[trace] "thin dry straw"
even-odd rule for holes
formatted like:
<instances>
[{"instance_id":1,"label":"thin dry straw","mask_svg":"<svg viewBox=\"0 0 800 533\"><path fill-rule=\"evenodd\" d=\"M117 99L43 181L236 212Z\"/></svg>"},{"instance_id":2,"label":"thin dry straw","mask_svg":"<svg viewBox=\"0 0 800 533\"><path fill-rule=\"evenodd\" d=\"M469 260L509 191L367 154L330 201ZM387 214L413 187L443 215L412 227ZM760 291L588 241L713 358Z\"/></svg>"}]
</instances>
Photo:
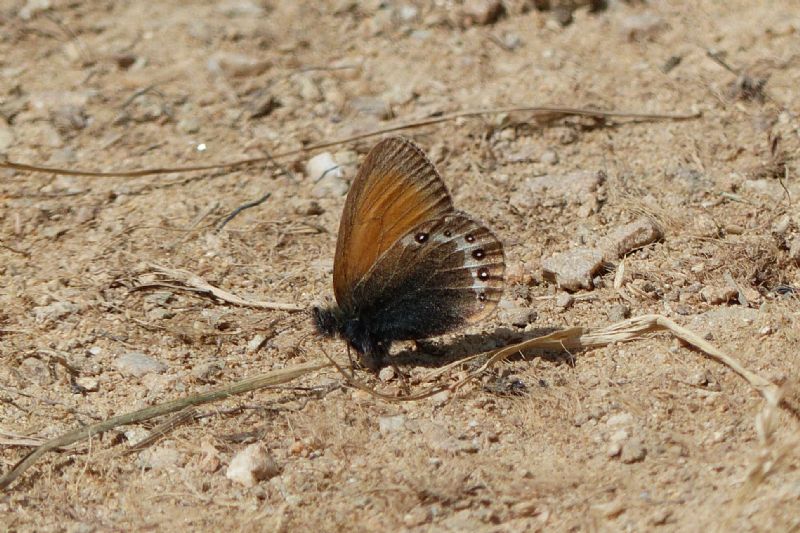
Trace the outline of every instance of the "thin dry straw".
<instances>
[{"instance_id":1,"label":"thin dry straw","mask_svg":"<svg viewBox=\"0 0 800 533\"><path fill-rule=\"evenodd\" d=\"M154 271L169 277L172 281L177 282L192 288L194 292L206 293L222 301L239 306L263 309L280 310L295 312L304 310L305 308L296 304L280 302L258 301L245 299L210 284L200 277L191 272L183 270L170 268L154 264L149 264ZM158 286L163 286L163 284L156 282L146 285L147 287ZM170 288L176 289L181 288L169 284ZM142 289L145 285L137 287Z\"/></svg>"},{"instance_id":2,"label":"thin dry straw","mask_svg":"<svg viewBox=\"0 0 800 533\"><path fill-rule=\"evenodd\" d=\"M475 377L487 369L514 354L531 349L563 349L567 350L598 347L618 342L625 342L641 338L646 334L662 331L668 331L678 338L696 347L713 359L729 367L755 388L770 405L777 405L780 400L780 390L778 386L743 367L737 360L721 351L693 332L660 315L644 315L623 321L603 329L592 332L583 328L572 328L526 341L501 349L493 354L487 362L468 377Z\"/></svg>"},{"instance_id":3,"label":"thin dry straw","mask_svg":"<svg viewBox=\"0 0 800 533\"><path fill-rule=\"evenodd\" d=\"M759 392L766 401L768 409L773 409L780 404L781 396L778 386L745 368L734 358L719 350L693 332L660 315L645 315L620 322L609 327L593 331L586 328L574 327L496 350L481 368L471 373L452 387L455 390L513 354L529 349L548 349L552 350L596 347L639 339L656 332L667 331L705 353L713 359L731 368ZM169 402L112 418L89 426L79 428L47 442L34 450L0 479L0 489L6 489L44 454L120 426L144 421L149 419L183 410L190 406L203 404L262 388L288 382L334 365L350 381L350 377L332 360L306 364L271 372L241 381L222 388ZM372 391L375 396L392 401L405 401L429 396L431 391L443 389L439 386L434 386L424 393L405 398L394 398ZM474 356L466 360L472 360L480 356ZM464 359L457 364L464 364Z\"/></svg>"},{"instance_id":4,"label":"thin dry straw","mask_svg":"<svg viewBox=\"0 0 800 533\"><path fill-rule=\"evenodd\" d=\"M148 420L160 416L180 411L188 407L208 403L255 390L288 382L331 365L327 362L306 364L270 372L240 381L231 385L203 393L175 400L114 417L98 423L76 429L49 441L34 450L13 467L7 474L0 479L0 490L7 488L43 455L48 452L94 436L119 426L127 425Z\"/></svg>"}]
</instances>

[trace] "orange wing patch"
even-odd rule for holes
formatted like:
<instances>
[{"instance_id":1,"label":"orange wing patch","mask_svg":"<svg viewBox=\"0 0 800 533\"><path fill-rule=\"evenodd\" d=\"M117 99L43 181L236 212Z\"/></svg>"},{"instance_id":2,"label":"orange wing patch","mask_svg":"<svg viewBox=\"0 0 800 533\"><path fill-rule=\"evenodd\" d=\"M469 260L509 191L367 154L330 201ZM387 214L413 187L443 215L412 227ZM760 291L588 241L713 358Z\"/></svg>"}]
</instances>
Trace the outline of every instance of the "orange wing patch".
<instances>
[{"instance_id":1,"label":"orange wing patch","mask_svg":"<svg viewBox=\"0 0 800 533\"><path fill-rule=\"evenodd\" d=\"M351 307L349 299L353 288L364 276L378 259L396 242L420 223L437 218L454 211L449 194L439 174L420 148L402 137L390 137L377 144L368 154L362 164L347 196L339 229L334 267L334 290L337 301L341 307Z\"/></svg>"}]
</instances>

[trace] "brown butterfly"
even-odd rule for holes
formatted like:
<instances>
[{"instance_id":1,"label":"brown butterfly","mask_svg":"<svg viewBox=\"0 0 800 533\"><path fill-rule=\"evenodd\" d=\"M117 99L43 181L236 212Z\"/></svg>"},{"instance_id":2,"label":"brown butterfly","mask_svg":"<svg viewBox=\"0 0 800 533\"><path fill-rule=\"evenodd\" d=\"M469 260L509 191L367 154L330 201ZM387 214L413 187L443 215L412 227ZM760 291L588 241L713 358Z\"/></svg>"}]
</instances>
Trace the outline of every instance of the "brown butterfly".
<instances>
[{"instance_id":1,"label":"brown butterfly","mask_svg":"<svg viewBox=\"0 0 800 533\"><path fill-rule=\"evenodd\" d=\"M373 370L381 367L393 341L421 339L443 334L488 316L498 304L504 288L504 256L502 243L488 229L465 214L455 210L442 178L420 148L403 137L392 137L381 141L366 156L348 193L340 223L334 264L333 281L337 305L329 308L313 308L313 316L318 331L326 336L341 336L361 355L362 363Z\"/></svg>"}]
</instances>

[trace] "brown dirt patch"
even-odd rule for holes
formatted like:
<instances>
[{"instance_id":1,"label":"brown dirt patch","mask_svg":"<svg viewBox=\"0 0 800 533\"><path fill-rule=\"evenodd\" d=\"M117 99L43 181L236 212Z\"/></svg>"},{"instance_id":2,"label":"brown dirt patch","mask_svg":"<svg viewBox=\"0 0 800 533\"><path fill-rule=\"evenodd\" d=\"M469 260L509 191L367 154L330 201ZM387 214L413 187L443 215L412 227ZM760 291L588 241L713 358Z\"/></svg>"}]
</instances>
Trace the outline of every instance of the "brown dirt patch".
<instances>
[{"instance_id":1,"label":"brown dirt patch","mask_svg":"<svg viewBox=\"0 0 800 533\"><path fill-rule=\"evenodd\" d=\"M517 105L560 105L647 112L703 112L695 121L634 121L563 118L536 121L524 113L467 119L407 132L433 157L460 208L483 219L506 244L510 280L504 309L475 328L424 344L422 349L452 357L568 325L605 326L625 314L662 313L699 332L767 378L788 382L800 372L800 268L800 186L797 181L800 27L795 2L611 2L606 10L576 9L570 24L563 11L539 11L521 0L508 0L498 21L480 26L481 13L463 17L458 2L69 2L54 0L48 10L28 12L22 0L0 4L0 153L17 162L102 170L212 163L277 153L402 121L471 108ZM493 377L446 403L436 399L396 406L339 386L335 371L312 376L298 385L332 389L323 395L299 388L263 391L202 408L200 421L176 429L148 451L124 456L121 451L146 428L124 428L44 459L0 499L0 523L12 530L205 529L350 529L521 530L525 529L692 530L708 529L787 530L800 526L799 460L797 423L783 412L771 441L762 443L753 421L763 402L737 375L662 335L644 341L563 356L511 361ZM148 262L182 268L243 297L311 305L329 296L336 231L344 197L303 175L309 154L281 161L282 167L137 178L70 177L0 171L0 371L0 462L4 473L30 449L7 436L49 438L82 424L274 369L319 359L322 349L345 361L344 345L315 339L307 315L226 306L179 290L130 290L152 278ZM660 220L666 238L625 257L624 295L615 289L613 263L570 306L558 305L556 286L542 279L541 258L593 242L644 213ZM517 201L527 177L603 171L606 182L583 198ZM237 451L261 441L281 467L281 474L247 489L225 478L225 468ZM122 373L115 362L128 352L141 352L166 368L137 377ZM349 178L374 139L330 149ZM214 227L227 213L271 191L267 202L243 212L217 234ZM535 320L523 328L512 325L521 308L536 311ZM766 476L755 489L744 484L751 470L766 467ZM429 370L414 362L403 368L412 378ZM714 299L734 284L737 298ZM390 415L403 423L379 423Z\"/></svg>"}]
</instances>

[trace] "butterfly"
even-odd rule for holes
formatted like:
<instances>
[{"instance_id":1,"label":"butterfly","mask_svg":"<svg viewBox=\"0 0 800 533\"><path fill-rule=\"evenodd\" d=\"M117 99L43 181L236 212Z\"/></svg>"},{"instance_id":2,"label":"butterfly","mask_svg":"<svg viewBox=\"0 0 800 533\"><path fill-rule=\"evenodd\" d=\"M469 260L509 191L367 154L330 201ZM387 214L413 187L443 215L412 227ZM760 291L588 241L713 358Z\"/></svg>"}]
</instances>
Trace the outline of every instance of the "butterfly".
<instances>
[{"instance_id":1,"label":"butterfly","mask_svg":"<svg viewBox=\"0 0 800 533\"><path fill-rule=\"evenodd\" d=\"M333 283L336 305L325 308L315 307L312 312L317 331L326 337L342 337L361 357L362 364L373 371L382 367L393 341L422 339L440 335L487 317L497 305L503 293L505 268L503 245L489 229L466 214L455 210L444 182L432 163L418 146L403 137L389 137L376 144L366 156L347 195L339 228L333 271Z\"/></svg>"}]
</instances>

